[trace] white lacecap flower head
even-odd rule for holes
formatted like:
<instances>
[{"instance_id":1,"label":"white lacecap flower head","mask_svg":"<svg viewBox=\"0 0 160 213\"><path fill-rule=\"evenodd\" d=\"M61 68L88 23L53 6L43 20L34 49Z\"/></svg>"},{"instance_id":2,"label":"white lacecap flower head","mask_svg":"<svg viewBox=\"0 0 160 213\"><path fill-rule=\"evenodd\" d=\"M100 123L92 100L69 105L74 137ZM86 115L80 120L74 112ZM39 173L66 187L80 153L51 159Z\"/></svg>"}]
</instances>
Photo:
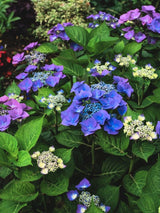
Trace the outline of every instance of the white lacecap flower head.
<instances>
[{"instance_id":1,"label":"white lacecap flower head","mask_svg":"<svg viewBox=\"0 0 160 213\"><path fill-rule=\"evenodd\" d=\"M139 133L135 133L129 138L132 140L136 140L140 138L140 137Z\"/></svg>"}]
</instances>

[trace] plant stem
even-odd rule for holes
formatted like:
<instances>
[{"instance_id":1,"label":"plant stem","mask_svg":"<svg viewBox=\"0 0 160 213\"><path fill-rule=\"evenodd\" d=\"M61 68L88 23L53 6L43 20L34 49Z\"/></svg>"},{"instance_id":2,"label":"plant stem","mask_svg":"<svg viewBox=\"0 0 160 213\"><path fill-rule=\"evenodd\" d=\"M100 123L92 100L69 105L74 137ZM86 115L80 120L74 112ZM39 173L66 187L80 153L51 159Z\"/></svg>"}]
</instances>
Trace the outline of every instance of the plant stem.
<instances>
[{"instance_id":1,"label":"plant stem","mask_svg":"<svg viewBox=\"0 0 160 213\"><path fill-rule=\"evenodd\" d=\"M130 162L129 173L131 173L133 168L134 163L134 159L132 158Z\"/></svg>"},{"instance_id":2,"label":"plant stem","mask_svg":"<svg viewBox=\"0 0 160 213\"><path fill-rule=\"evenodd\" d=\"M94 173L95 159L95 145L93 140L92 142L91 152L92 160L92 175Z\"/></svg>"},{"instance_id":3,"label":"plant stem","mask_svg":"<svg viewBox=\"0 0 160 213\"><path fill-rule=\"evenodd\" d=\"M45 200L45 196L46 195L42 194L42 200L44 207L44 209L45 213L47 213L47 208Z\"/></svg>"},{"instance_id":4,"label":"plant stem","mask_svg":"<svg viewBox=\"0 0 160 213\"><path fill-rule=\"evenodd\" d=\"M58 133L58 114L56 110L55 111L55 126L56 136Z\"/></svg>"}]
</instances>

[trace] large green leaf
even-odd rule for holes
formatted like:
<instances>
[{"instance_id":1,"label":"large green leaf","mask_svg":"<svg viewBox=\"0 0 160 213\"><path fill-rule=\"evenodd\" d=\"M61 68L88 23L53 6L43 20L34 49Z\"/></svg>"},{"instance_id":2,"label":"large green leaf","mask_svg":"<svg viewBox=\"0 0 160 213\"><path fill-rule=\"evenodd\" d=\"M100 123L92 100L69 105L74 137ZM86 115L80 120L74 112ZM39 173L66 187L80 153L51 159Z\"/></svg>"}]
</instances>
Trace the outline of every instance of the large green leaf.
<instances>
[{"instance_id":1,"label":"large green leaf","mask_svg":"<svg viewBox=\"0 0 160 213\"><path fill-rule=\"evenodd\" d=\"M123 186L126 190L127 192L132 194L136 196L140 196L142 192L142 190L146 183L147 173L147 171L141 170L142 171L138 171L134 176L131 174L127 174L123 179Z\"/></svg>"},{"instance_id":2,"label":"large green leaf","mask_svg":"<svg viewBox=\"0 0 160 213\"><path fill-rule=\"evenodd\" d=\"M37 118L33 120L32 120L25 124L20 127L16 133L15 136L17 139L19 145L21 149L28 151L33 147L34 147L41 133L43 121L43 117L39 118Z\"/></svg>"},{"instance_id":3,"label":"large green leaf","mask_svg":"<svg viewBox=\"0 0 160 213\"><path fill-rule=\"evenodd\" d=\"M122 52L125 46L124 41L121 41L119 42L115 45L113 49L116 54L118 54Z\"/></svg>"},{"instance_id":4,"label":"large green leaf","mask_svg":"<svg viewBox=\"0 0 160 213\"><path fill-rule=\"evenodd\" d=\"M19 166L17 167L22 167L30 165L32 165L31 161L31 157L28 151L24 150L22 150L18 152L18 157L17 161L14 161L14 165Z\"/></svg>"},{"instance_id":5,"label":"large green leaf","mask_svg":"<svg viewBox=\"0 0 160 213\"><path fill-rule=\"evenodd\" d=\"M15 137L9 134L4 132L0 132L0 148L8 152L8 154L9 152L11 156L16 157L17 157L18 152L18 148L17 145L18 145L17 141Z\"/></svg>"},{"instance_id":6,"label":"large green leaf","mask_svg":"<svg viewBox=\"0 0 160 213\"><path fill-rule=\"evenodd\" d=\"M109 135L103 131L99 131L96 133L98 137L96 143L101 146L104 151L111 154L119 156L123 156L127 154L125 151L128 147L129 145L129 138L128 138L123 134L116 136Z\"/></svg>"},{"instance_id":7,"label":"large green leaf","mask_svg":"<svg viewBox=\"0 0 160 213\"><path fill-rule=\"evenodd\" d=\"M56 46L50 42L46 42L42 44L35 50L42 53L47 53L45 54L49 53L53 53L57 52L58 49L57 46Z\"/></svg>"},{"instance_id":8,"label":"large green leaf","mask_svg":"<svg viewBox=\"0 0 160 213\"><path fill-rule=\"evenodd\" d=\"M130 210L129 207L125 202L121 201L120 202L118 206L118 210L116 210L116 213L128 213L132 211Z\"/></svg>"},{"instance_id":9,"label":"large green leaf","mask_svg":"<svg viewBox=\"0 0 160 213\"><path fill-rule=\"evenodd\" d=\"M138 157L142 158L143 159L147 162L149 157L153 154L155 150L155 146L150 142L146 141L143 142L139 141L140 142L135 142L132 146L132 153Z\"/></svg>"},{"instance_id":10,"label":"large green leaf","mask_svg":"<svg viewBox=\"0 0 160 213\"><path fill-rule=\"evenodd\" d=\"M5 92L5 95L9 96L7 95L10 93L14 93L18 95L20 95L21 91L20 89L15 82L14 80L7 88Z\"/></svg>"},{"instance_id":11,"label":"large green leaf","mask_svg":"<svg viewBox=\"0 0 160 213\"><path fill-rule=\"evenodd\" d=\"M27 204L25 203L14 202L14 201L3 200L1 201L0 202L0 212L3 213L17 213L25 206L27 206Z\"/></svg>"},{"instance_id":12,"label":"large green leaf","mask_svg":"<svg viewBox=\"0 0 160 213\"><path fill-rule=\"evenodd\" d=\"M89 208L84 212L87 213L102 213L105 211L103 211L98 207L95 205L93 201L92 201Z\"/></svg>"},{"instance_id":13,"label":"large green leaf","mask_svg":"<svg viewBox=\"0 0 160 213\"><path fill-rule=\"evenodd\" d=\"M71 40L80 45L84 47L86 46L88 39L89 34L83 27L77 26L67 26L69 27L65 27L65 31L67 35L68 35Z\"/></svg>"},{"instance_id":14,"label":"large green leaf","mask_svg":"<svg viewBox=\"0 0 160 213\"><path fill-rule=\"evenodd\" d=\"M13 201L18 202L28 202L34 200L38 195L38 191L36 194L34 185L28 182L24 182L16 180L13 180L6 185L4 189L0 190L0 197L1 199Z\"/></svg>"},{"instance_id":15,"label":"large green leaf","mask_svg":"<svg viewBox=\"0 0 160 213\"><path fill-rule=\"evenodd\" d=\"M111 208L109 212L111 213L115 213L115 211L114 211L116 208L118 204L119 198L119 186L107 185L106 186L99 189L96 194L99 195L100 199L101 197L101 202L106 205L111 207Z\"/></svg>"},{"instance_id":16,"label":"large green leaf","mask_svg":"<svg viewBox=\"0 0 160 213\"><path fill-rule=\"evenodd\" d=\"M132 55L139 51L142 47L142 43L138 43L135 41L131 41L133 42L129 42L124 48L122 54L125 55L129 54Z\"/></svg>"},{"instance_id":17,"label":"large green leaf","mask_svg":"<svg viewBox=\"0 0 160 213\"><path fill-rule=\"evenodd\" d=\"M15 173L16 177L23 181L34 181L40 179L42 176L41 172L40 174L40 169L34 166L35 167L31 166L33 167L29 166L31 167L26 167L19 169L21 170L15 171Z\"/></svg>"},{"instance_id":18,"label":"large green leaf","mask_svg":"<svg viewBox=\"0 0 160 213\"><path fill-rule=\"evenodd\" d=\"M104 176L105 174L107 178L112 178L113 181L117 181L119 179L125 174L128 169L129 165L129 161L127 158L127 160L122 158L113 156L110 156L106 158L103 163L102 166L101 172L102 172Z\"/></svg>"},{"instance_id":19,"label":"large green leaf","mask_svg":"<svg viewBox=\"0 0 160 213\"><path fill-rule=\"evenodd\" d=\"M60 158L62 158L64 163L68 163L70 161L72 153L72 149L71 149L59 148L61 149L56 149L55 154L56 155Z\"/></svg>"},{"instance_id":20,"label":"large green leaf","mask_svg":"<svg viewBox=\"0 0 160 213\"><path fill-rule=\"evenodd\" d=\"M89 40L90 39L94 37L98 37L100 41L101 40L105 40L104 39L109 37L110 33L110 30L106 24L106 22L104 22L96 28L91 31L89 36Z\"/></svg>"},{"instance_id":21,"label":"large green leaf","mask_svg":"<svg viewBox=\"0 0 160 213\"><path fill-rule=\"evenodd\" d=\"M150 194L146 194L142 196L137 202L137 204L140 210L144 213L154 213L158 212L158 208L156 207L153 199L152 196L148 195Z\"/></svg>"},{"instance_id":22,"label":"large green leaf","mask_svg":"<svg viewBox=\"0 0 160 213\"><path fill-rule=\"evenodd\" d=\"M57 65L63 65L64 68L63 71L64 74L69 75L81 77L81 76L85 75L86 71L82 66L70 61L64 59L66 58L60 56L59 57L52 59L52 63L56 64Z\"/></svg>"},{"instance_id":23,"label":"large green leaf","mask_svg":"<svg viewBox=\"0 0 160 213\"><path fill-rule=\"evenodd\" d=\"M56 138L58 142L59 143L67 147L72 147L70 148L77 147L83 142L83 140L82 133L79 131L67 130L65 131L61 131L57 136L56 134Z\"/></svg>"},{"instance_id":24,"label":"large green leaf","mask_svg":"<svg viewBox=\"0 0 160 213\"><path fill-rule=\"evenodd\" d=\"M62 194L68 191L69 180L68 177L66 177L61 173L62 174L56 173L52 175L47 179L42 181L40 186L41 192L49 196L57 196Z\"/></svg>"}]
</instances>

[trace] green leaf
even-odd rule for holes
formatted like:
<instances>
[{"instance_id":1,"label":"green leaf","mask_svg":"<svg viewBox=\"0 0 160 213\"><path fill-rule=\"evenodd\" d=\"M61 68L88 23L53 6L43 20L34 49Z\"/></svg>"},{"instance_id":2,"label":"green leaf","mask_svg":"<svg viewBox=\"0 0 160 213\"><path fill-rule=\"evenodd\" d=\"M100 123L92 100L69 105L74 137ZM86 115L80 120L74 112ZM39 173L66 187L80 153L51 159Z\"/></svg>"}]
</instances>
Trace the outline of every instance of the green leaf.
<instances>
[{"instance_id":1,"label":"green leaf","mask_svg":"<svg viewBox=\"0 0 160 213\"><path fill-rule=\"evenodd\" d=\"M144 213L156 213L158 210L158 208L156 208L153 198L148 194L146 194L142 196L137 202L137 204L140 210Z\"/></svg>"},{"instance_id":2,"label":"green leaf","mask_svg":"<svg viewBox=\"0 0 160 213\"><path fill-rule=\"evenodd\" d=\"M122 52L125 46L124 41L121 41L119 42L115 45L113 49L116 54L118 54Z\"/></svg>"},{"instance_id":3,"label":"green leaf","mask_svg":"<svg viewBox=\"0 0 160 213\"><path fill-rule=\"evenodd\" d=\"M72 147L70 148L77 147L83 142L83 140L82 133L79 131L67 130L65 131L61 131L57 136L56 134L56 138L58 142L59 143L67 147Z\"/></svg>"},{"instance_id":4,"label":"green leaf","mask_svg":"<svg viewBox=\"0 0 160 213\"><path fill-rule=\"evenodd\" d=\"M0 177L4 179L10 174L11 174L12 170L6 167L2 166L0 166ZM0 162L0 164L1 164L1 163Z\"/></svg>"},{"instance_id":5,"label":"green leaf","mask_svg":"<svg viewBox=\"0 0 160 213\"><path fill-rule=\"evenodd\" d=\"M114 211L116 208L118 204L119 198L119 187L110 185L107 185L103 187L98 190L96 194L99 195L100 199L101 197L101 201L103 204L111 207L111 210L109 212L113 213L113 212L115 213L115 211Z\"/></svg>"},{"instance_id":6,"label":"green leaf","mask_svg":"<svg viewBox=\"0 0 160 213\"><path fill-rule=\"evenodd\" d=\"M88 39L89 34L83 27L77 26L67 26L69 27L65 27L65 31L67 35L68 35L71 40L80 45L84 47L86 46Z\"/></svg>"},{"instance_id":7,"label":"green leaf","mask_svg":"<svg viewBox=\"0 0 160 213\"><path fill-rule=\"evenodd\" d=\"M58 48L53 44L51 42L47 42L42 44L35 50L42 53L47 53L45 54L49 53L53 53L57 52Z\"/></svg>"},{"instance_id":8,"label":"green leaf","mask_svg":"<svg viewBox=\"0 0 160 213\"><path fill-rule=\"evenodd\" d=\"M48 176L48 179L42 181L40 186L41 192L49 196L57 196L62 194L68 191L69 179L62 174L56 173L52 175L50 175L50 179Z\"/></svg>"},{"instance_id":9,"label":"green leaf","mask_svg":"<svg viewBox=\"0 0 160 213\"><path fill-rule=\"evenodd\" d=\"M3 201L0 201L0 212L5 213L17 213L24 207L28 205L26 203L22 203L5 200L1 200Z\"/></svg>"},{"instance_id":10,"label":"green leaf","mask_svg":"<svg viewBox=\"0 0 160 213\"><path fill-rule=\"evenodd\" d=\"M38 180L43 176L40 172L39 167L38 169L35 165L34 167L28 166L30 167L26 167L19 169L21 170L15 171L15 173L16 177L20 179L22 181L34 181Z\"/></svg>"},{"instance_id":11,"label":"green leaf","mask_svg":"<svg viewBox=\"0 0 160 213\"><path fill-rule=\"evenodd\" d=\"M15 137L9 134L4 132L0 132L0 148L8 152L11 156L16 157L17 157L18 152L18 148L17 145L18 145L17 141Z\"/></svg>"},{"instance_id":12,"label":"green leaf","mask_svg":"<svg viewBox=\"0 0 160 213\"><path fill-rule=\"evenodd\" d=\"M122 54L125 55L129 54L132 55L139 51L142 47L142 43L138 43L134 41L133 41L131 42L130 42L125 46L123 51Z\"/></svg>"},{"instance_id":13,"label":"green leaf","mask_svg":"<svg viewBox=\"0 0 160 213\"><path fill-rule=\"evenodd\" d=\"M81 65L76 64L76 63L65 60L66 59L60 56L59 57L52 59L52 63L56 64L57 65L63 65L64 68L63 71L64 74L69 75L80 77L85 75L86 71Z\"/></svg>"},{"instance_id":14,"label":"green leaf","mask_svg":"<svg viewBox=\"0 0 160 213\"><path fill-rule=\"evenodd\" d=\"M96 143L101 146L104 151L110 154L112 154L118 156L123 156L127 154L125 151L128 147L129 145L129 138L128 138L123 134L116 136L109 135L103 131L99 131L95 134L98 136Z\"/></svg>"},{"instance_id":15,"label":"green leaf","mask_svg":"<svg viewBox=\"0 0 160 213\"><path fill-rule=\"evenodd\" d=\"M131 211L126 203L122 201L121 200L118 207L118 211L117 209L116 213L127 213L131 212Z\"/></svg>"},{"instance_id":16,"label":"green leaf","mask_svg":"<svg viewBox=\"0 0 160 213\"><path fill-rule=\"evenodd\" d=\"M138 171L133 177L132 174L127 174L123 179L123 186L127 192L136 196L140 196L142 192L142 190L146 183L147 173L149 172L142 170L140 171Z\"/></svg>"},{"instance_id":17,"label":"green leaf","mask_svg":"<svg viewBox=\"0 0 160 213\"><path fill-rule=\"evenodd\" d=\"M122 158L113 156L108 156L110 157L107 157L104 161L102 165L102 169L101 170L102 174L106 176L108 178L112 178L113 181L117 181L118 180L125 174L129 167L129 162L127 158L127 160Z\"/></svg>"},{"instance_id":18,"label":"green leaf","mask_svg":"<svg viewBox=\"0 0 160 213\"><path fill-rule=\"evenodd\" d=\"M60 149L56 149L55 152L55 156L56 154L59 158L63 158L62 159L64 163L64 164L69 162L71 158L72 153L72 149L68 149L62 148Z\"/></svg>"},{"instance_id":19,"label":"green leaf","mask_svg":"<svg viewBox=\"0 0 160 213\"><path fill-rule=\"evenodd\" d=\"M14 93L18 95L20 95L21 91L20 89L15 82L14 80L11 84L11 85L8 86L5 92L5 95L9 96L7 95L10 93Z\"/></svg>"},{"instance_id":20,"label":"green leaf","mask_svg":"<svg viewBox=\"0 0 160 213\"><path fill-rule=\"evenodd\" d=\"M104 40L105 38L109 37L110 33L110 30L106 23L107 22L104 22L96 28L91 31L89 37L90 39L94 37L99 37L100 40Z\"/></svg>"},{"instance_id":21,"label":"green leaf","mask_svg":"<svg viewBox=\"0 0 160 213\"><path fill-rule=\"evenodd\" d=\"M95 205L93 201L92 200L90 207L86 209L88 210L84 211L87 213L102 213L105 211L103 211L98 207Z\"/></svg>"},{"instance_id":22,"label":"green leaf","mask_svg":"<svg viewBox=\"0 0 160 213\"><path fill-rule=\"evenodd\" d=\"M24 167L25 166L32 165L31 161L31 157L28 151L22 150L18 152L18 160L13 162L14 164L15 165L19 167Z\"/></svg>"},{"instance_id":23,"label":"green leaf","mask_svg":"<svg viewBox=\"0 0 160 213\"><path fill-rule=\"evenodd\" d=\"M38 191L36 194L34 185L28 182L22 182L17 180L13 180L6 185L4 189L0 190L0 197L1 199L13 201L18 202L28 202L34 200L38 195Z\"/></svg>"},{"instance_id":24,"label":"green leaf","mask_svg":"<svg viewBox=\"0 0 160 213\"><path fill-rule=\"evenodd\" d=\"M138 157L139 157L143 159L147 162L148 162L148 158L154 153L155 149L154 145L147 141L143 142L139 141L140 142L135 142L132 146L132 153Z\"/></svg>"},{"instance_id":25,"label":"green leaf","mask_svg":"<svg viewBox=\"0 0 160 213\"><path fill-rule=\"evenodd\" d=\"M28 151L33 147L34 147L41 133L43 121L43 117L39 118L37 118L33 120L32 120L25 124L20 127L16 133L15 136L17 139L19 145L21 149Z\"/></svg>"}]
</instances>

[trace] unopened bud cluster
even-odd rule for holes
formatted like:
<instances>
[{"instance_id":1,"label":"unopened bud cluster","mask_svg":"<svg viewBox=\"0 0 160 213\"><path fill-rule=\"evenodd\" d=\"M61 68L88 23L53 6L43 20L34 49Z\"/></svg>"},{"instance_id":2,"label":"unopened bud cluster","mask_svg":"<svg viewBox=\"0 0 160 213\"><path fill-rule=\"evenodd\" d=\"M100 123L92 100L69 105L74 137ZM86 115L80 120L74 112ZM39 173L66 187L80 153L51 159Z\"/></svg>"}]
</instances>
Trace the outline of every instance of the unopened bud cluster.
<instances>
[{"instance_id":1,"label":"unopened bud cluster","mask_svg":"<svg viewBox=\"0 0 160 213\"><path fill-rule=\"evenodd\" d=\"M53 151L54 153L55 149L53 146L50 146L48 151L44 151L41 153L38 151L34 152L31 156L32 158L37 160L37 164L40 169L41 167L41 173L44 174L48 174L50 172L54 172L59 168L63 169L64 168L66 167L63 162L63 160L52 153Z\"/></svg>"},{"instance_id":2,"label":"unopened bud cluster","mask_svg":"<svg viewBox=\"0 0 160 213\"><path fill-rule=\"evenodd\" d=\"M8 95L9 99L14 99L18 101L19 102L21 102L24 98L24 96L20 96L14 93L9 93Z\"/></svg>"},{"instance_id":3,"label":"unopened bud cluster","mask_svg":"<svg viewBox=\"0 0 160 213\"><path fill-rule=\"evenodd\" d=\"M80 195L79 196L79 202L83 204L84 206L89 207L92 201L93 201L95 205L99 207L102 211L106 212L105 210L105 206L101 205L100 204L100 200L99 196L95 195L91 195L90 192L86 191L82 191Z\"/></svg>"},{"instance_id":4,"label":"unopened bud cluster","mask_svg":"<svg viewBox=\"0 0 160 213\"><path fill-rule=\"evenodd\" d=\"M156 139L157 138L157 134L154 130L154 125L153 127L152 122L145 122L145 118L144 115L140 115L139 114L138 119L134 120L133 121L131 116L124 117L124 134L125 132L127 136L130 136L130 139L133 140L137 140L139 139L143 141L143 140L152 141L152 139Z\"/></svg>"},{"instance_id":5,"label":"unopened bud cluster","mask_svg":"<svg viewBox=\"0 0 160 213\"><path fill-rule=\"evenodd\" d=\"M133 74L134 77L145 77L151 79L156 79L158 76L159 75L155 73L155 69L150 65L152 64L146 64L144 68L142 67L143 68L134 67L133 70L134 71Z\"/></svg>"},{"instance_id":6,"label":"unopened bud cluster","mask_svg":"<svg viewBox=\"0 0 160 213\"><path fill-rule=\"evenodd\" d=\"M57 95L54 95L50 94L47 98L43 97L40 99L41 104L42 103L45 103L49 109L54 109L55 107L56 111L60 111L61 109L61 108L66 101L67 103L67 99L62 95L63 92L62 91L58 91Z\"/></svg>"},{"instance_id":7,"label":"unopened bud cluster","mask_svg":"<svg viewBox=\"0 0 160 213\"><path fill-rule=\"evenodd\" d=\"M114 60L120 65L118 66L122 66L129 67L130 64L135 64L136 63L135 59L133 59L131 55L127 55L126 57L123 57L122 54L117 54L119 55L116 55Z\"/></svg>"},{"instance_id":8,"label":"unopened bud cluster","mask_svg":"<svg viewBox=\"0 0 160 213\"><path fill-rule=\"evenodd\" d=\"M25 56L25 60L31 65L36 65L40 62L44 62L46 59L46 54L44 54L34 50L31 50L29 54Z\"/></svg>"},{"instance_id":9,"label":"unopened bud cluster","mask_svg":"<svg viewBox=\"0 0 160 213\"><path fill-rule=\"evenodd\" d=\"M91 73L98 72L96 73L102 74L103 71L106 70L110 71L109 74L116 69L116 67L112 65L111 64L111 63L107 61L103 66L101 63L101 61L97 60L95 60L94 64L96 65L90 69L91 68L87 68L87 72L88 71Z\"/></svg>"}]
</instances>

